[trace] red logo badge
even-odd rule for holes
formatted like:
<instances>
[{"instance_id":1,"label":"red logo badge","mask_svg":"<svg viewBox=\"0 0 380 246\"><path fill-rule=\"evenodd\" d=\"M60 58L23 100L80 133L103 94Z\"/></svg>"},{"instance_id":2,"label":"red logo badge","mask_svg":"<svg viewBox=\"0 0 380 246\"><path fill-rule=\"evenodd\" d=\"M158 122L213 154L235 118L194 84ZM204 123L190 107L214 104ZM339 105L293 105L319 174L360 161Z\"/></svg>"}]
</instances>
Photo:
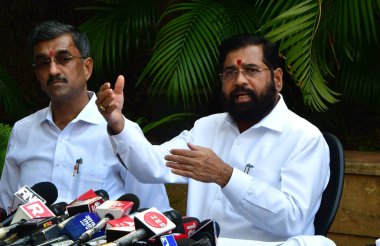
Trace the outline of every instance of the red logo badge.
<instances>
[{"instance_id":1,"label":"red logo badge","mask_svg":"<svg viewBox=\"0 0 380 246\"><path fill-rule=\"evenodd\" d=\"M156 228L165 228L167 225L167 221L166 217L159 213L155 212L147 212L144 216L144 221L150 226Z\"/></svg>"}]
</instances>

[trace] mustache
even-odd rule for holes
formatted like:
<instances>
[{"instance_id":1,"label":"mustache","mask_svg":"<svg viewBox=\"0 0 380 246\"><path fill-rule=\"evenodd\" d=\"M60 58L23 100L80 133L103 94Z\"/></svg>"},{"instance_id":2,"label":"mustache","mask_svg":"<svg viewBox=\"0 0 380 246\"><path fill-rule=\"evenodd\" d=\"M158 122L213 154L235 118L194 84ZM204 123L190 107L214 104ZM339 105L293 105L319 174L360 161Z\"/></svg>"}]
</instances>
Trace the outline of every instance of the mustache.
<instances>
[{"instance_id":1,"label":"mustache","mask_svg":"<svg viewBox=\"0 0 380 246\"><path fill-rule=\"evenodd\" d=\"M57 80L64 81L62 82L66 83L68 82L66 78L58 76L52 76L54 77L49 77L47 83L48 85L52 83L53 81Z\"/></svg>"},{"instance_id":2,"label":"mustache","mask_svg":"<svg viewBox=\"0 0 380 246\"><path fill-rule=\"evenodd\" d=\"M255 91L252 90L248 88L241 86L236 87L231 93L230 92L229 98L232 99L236 98L238 94L239 93L243 92L249 96L253 98L256 98L256 94Z\"/></svg>"}]
</instances>

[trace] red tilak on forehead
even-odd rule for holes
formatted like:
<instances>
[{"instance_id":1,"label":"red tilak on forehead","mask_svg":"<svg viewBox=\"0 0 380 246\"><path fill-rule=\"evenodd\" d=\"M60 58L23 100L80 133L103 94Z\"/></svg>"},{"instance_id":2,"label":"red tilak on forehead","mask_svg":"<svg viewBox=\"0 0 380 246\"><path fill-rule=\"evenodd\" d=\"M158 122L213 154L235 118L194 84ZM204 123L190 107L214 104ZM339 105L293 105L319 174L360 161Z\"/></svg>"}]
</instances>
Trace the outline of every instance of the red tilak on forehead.
<instances>
[{"instance_id":1,"label":"red tilak on forehead","mask_svg":"<svg viewBox=\"0 0 380 246\"><path fill-rule=\"evenodd\" d=\"M54 51L52 50L50 50L49 55L51 57L55 56L54 55Z\"/></svg>"},{"instance_id":2,"label":"red tilak on forehead","mask_svg":"<svg viewBox=\"0 0 380 246\"><path fill-rule=\"evenodd\" d=\"M237 61L236 62L239 67L241 64L241 59L237 59Z\"/></svg>"}]
</instances>

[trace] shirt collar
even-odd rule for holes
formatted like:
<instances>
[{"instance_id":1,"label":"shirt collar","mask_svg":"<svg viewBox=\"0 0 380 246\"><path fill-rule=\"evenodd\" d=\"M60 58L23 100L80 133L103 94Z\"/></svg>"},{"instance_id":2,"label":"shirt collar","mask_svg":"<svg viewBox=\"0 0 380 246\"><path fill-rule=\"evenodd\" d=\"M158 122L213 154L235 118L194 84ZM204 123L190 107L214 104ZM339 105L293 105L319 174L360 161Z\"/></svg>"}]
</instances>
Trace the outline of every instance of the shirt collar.
<instances>
[{"instance_id":1,"label":"shirt collar","mask_svg":"<svg viewBox=\"0 0 380 246\"><path fill-rule=\"evenodd\" d=\"M87 122L93 124L99 124L103 121L103 117L98 110L96 106L95 102L97 98L95 93L91 91L88 91L87 94L90 99L86 106L85 106L79 114L72 122L82 121ZM41 123L48 121L53 122L52 112L51 105L51 101L45 113L45 117L41 117Z\"/></svg>"},{"instance_id":2,"label":"shirt collar","mask_svg":"<svg viewBox=\"0 0 380 246\"><path fill-rule=\"evenodd\" d=\"M274 130L275 131L281 132L284 127L284 121L279 119L284 119L284 117L288 109L283 99L282 95L279 94L280 98L277 104L276 105L269 114L264 117L263 119L249 129L259 128L262 127ZM226 114L225 122L226 126L234 126L237 130L237 125L229 114Z\"/></svg>"}]
</instances>

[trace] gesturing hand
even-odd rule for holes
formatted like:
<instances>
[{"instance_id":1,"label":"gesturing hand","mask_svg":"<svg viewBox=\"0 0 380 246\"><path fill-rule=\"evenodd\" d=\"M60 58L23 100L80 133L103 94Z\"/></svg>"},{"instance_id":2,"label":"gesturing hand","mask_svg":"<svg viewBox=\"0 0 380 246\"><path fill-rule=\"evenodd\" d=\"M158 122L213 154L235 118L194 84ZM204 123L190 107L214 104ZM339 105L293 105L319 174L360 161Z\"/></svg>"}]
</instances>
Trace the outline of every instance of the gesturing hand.
<instances>
[{"instance_id":1,"label":"gesturing hand","mask_svg":"<svg viewBox=\"0 0 380 246\"><path fill-rule=\"evenodd\" d=\"M114 90L111 87L111 85L108 81L101 86L97 95L96 105L98 106L99 111L107 121L109 126L112 130L115 135L121 132L124 126L124 118L122 114L122 110L124 101L124 96L123 92L124 84L124 77L121 75L119 75L116 81Z\"/></svg>"},{"instance_id":2,"label":"gesturing hand","mask_svg":"<svg viewBox=\"0 0 380 246\"><path fill-rule=\"evenodd\" d=\"M171 155L166 155L165 158L167 162L167 166L171 168L173 173L179 175L191 178L199 181L208 183L213 182L219 185L223 188L227 184L230 179L232 174L233 168L227 164L216 155L211 149L195 145L188 143L189 150L185 149L173 149L170 151Z\"/></svg>"}]
</instances>

